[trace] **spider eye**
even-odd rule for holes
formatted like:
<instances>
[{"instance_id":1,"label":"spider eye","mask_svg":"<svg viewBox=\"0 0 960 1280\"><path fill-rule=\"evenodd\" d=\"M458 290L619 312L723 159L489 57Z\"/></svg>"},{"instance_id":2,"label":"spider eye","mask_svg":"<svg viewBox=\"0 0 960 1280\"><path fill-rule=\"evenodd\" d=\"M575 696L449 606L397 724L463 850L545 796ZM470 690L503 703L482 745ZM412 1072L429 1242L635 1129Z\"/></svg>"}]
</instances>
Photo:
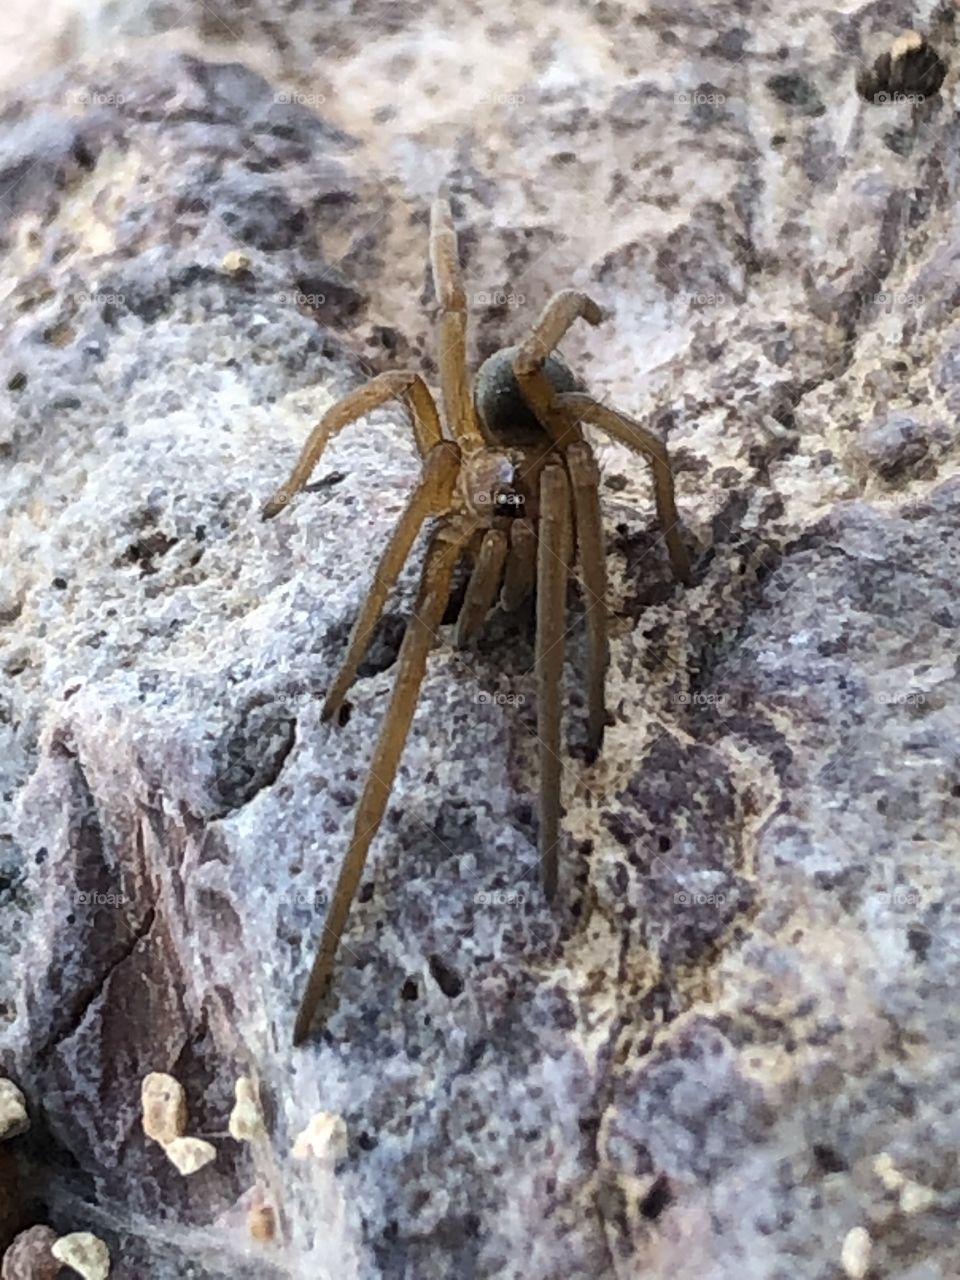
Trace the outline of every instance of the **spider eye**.
<instances>
[{"instance_id":1,"label":"spider eye","mask_svg":"<svg viewBox=\"0 0 960 1280\"><path fill-rule=\"evenodd\" d=\"M492 495L492 504L497 514L508 516L519 516L523 514L525 500L524 495L509 485L501 485L496 488Z\"/></svg>"}]
</instances>

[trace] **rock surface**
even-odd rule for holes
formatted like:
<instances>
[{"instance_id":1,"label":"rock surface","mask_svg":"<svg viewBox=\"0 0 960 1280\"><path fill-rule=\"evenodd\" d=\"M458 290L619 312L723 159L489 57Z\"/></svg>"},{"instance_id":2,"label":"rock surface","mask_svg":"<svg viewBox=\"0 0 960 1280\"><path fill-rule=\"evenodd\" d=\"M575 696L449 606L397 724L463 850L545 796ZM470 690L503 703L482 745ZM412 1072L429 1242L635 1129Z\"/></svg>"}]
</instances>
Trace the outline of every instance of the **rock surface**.
<instances>
[{"instance_id":1,"label":"rock surface","mask_svg":"<svg viewBox=\"0 0 960 1280\"><path fill-rule=\"evenodd\" d=\"M205 5L112 11L131 38L181 23L165 43L216 40L263 71L145 47L130 61L75 65L7 98L0 154L2 464L5 564L0 584L0 907L0 1070L25 1092L33 1125L20 1153L43 1178L37 1221L104 1238L116 1277L634 1278L816 1280L841 1274L849 1233L866 1231L877 1276L946 1280L960 1271L957 1240L958 688L960 217L955 76L925 113L865 107L852 91L856 67L908 24L954 39L931 5L664 6L411 8L357 1L310 10ZM404 413L390 407L344 433L318 467L313 490L267 526L257 516L321 410L369 371L413 366L434 379L426 210L440 181L451 184L473 314L473 360L516 341L553 288L584 285L613 315L601 330L572 333L563 353L597 395L656 425L670 442L696 579L685 592L671 586L644 466L614 444L600 445L614 625L607 744L594 766L579 760L581 629L571 632L562 906L548 912L537 890L532 637L495 622L473 651L434 650L411 738L342 948L334 1010L323 1033L295 1052L289 1032L388 690L416 567L407 570L341 727L322 724L318 710L381 547L418 472ZM170 1072L187 1089L191 1134L216 1146L216 1160L185 1179L141 1132L140 1086L148 1072ZM266 1138L242 1143L227 1134L237 1077L249 1078L264 1107ZM293 1144L318 1111L346 1142L337 1159L297 1158ZM251 1232L250 1210L276 1207L277 1234Z\"/></svg>"}]
</instances>

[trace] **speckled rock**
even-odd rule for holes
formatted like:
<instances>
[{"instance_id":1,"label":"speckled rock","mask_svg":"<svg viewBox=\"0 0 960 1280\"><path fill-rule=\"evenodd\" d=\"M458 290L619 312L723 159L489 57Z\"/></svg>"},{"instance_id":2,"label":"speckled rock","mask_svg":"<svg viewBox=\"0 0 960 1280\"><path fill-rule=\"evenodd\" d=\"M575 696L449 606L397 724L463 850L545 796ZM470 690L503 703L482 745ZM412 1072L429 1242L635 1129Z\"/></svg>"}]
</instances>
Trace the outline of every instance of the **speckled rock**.
<instances>
[{"instance_id":1,"label":"speckled rock","mask_svg":"<svg viewBox=\"0 0 960 1280\"><path fill-rule=\"evenodd\" d=\"M3 1256L0 1274L3 1280L55 1280L61 1273L61 1263L54 1258L51 1249L57 1238L56 1232L46 1226L38 1225L21 1232L9 1246Z\"/></svg>"},{"instance_id":2,"label":"speckled rock","mask_svg":"<svg viewBox=\"0 0 960 1280\"><path fill-rule=\"evenodd\" d=\"M838 1273L849 1233L868 1229L873 1270L908 1280L956 1276L956 844L960 815L956 648L960 497L955 419L960 183L953 75L924 118L868 107L854 95L855 69L895 27L941 22L930 5L876 7L676 5L637 15L624 6L403 6L345 2L274 19L254 5L216 11L243 56L275 77L172 55L55 76L8 104L1 166L16 186L3 211L3 505L12 512L0 610L6 890L0 1067L27 1092L58 1228L98 1232L120 1277L553 1278L815 1280ZM644 466L612 443L600 446L613 620L608 741L595 765L579 759L581 690L570 670L562 901L549 912L537 891L535 712L530 629L497 621L473 650L434 649L413 732L344 942L328 1026L298 1052L288 1037L388 691L415 570L406 571L341 725L323 725L318 710L381 547L418 472L405 415L391 407L344 433L317 469L313 489L270 525L256 517L319 413L367 370L410 366L435 379L425 215L442 180L452 188L473 317L473 361L517 340L553 288L582 284L612 313L602 329L572 333L563 354L591 388L668 437L696 573L687 591L671 584ZM217 1142L217 1161L183 1180L140 1131L139 1082L149 1070L175 1074L190 1097L190 1132ZM225 1135L239 1075L257 1081L267 1139L243 1144ZM317 1112L338 1118L339 1159L297 1159L294 1144ZM270 1246L249 1239L252 1186L278 1213ZM186 2L166 14L210 40L212 23ZM120 18L144 32L158 17L149 5ZM570 666L583 657L575 618Z\"/></svg>"}]
</instances>

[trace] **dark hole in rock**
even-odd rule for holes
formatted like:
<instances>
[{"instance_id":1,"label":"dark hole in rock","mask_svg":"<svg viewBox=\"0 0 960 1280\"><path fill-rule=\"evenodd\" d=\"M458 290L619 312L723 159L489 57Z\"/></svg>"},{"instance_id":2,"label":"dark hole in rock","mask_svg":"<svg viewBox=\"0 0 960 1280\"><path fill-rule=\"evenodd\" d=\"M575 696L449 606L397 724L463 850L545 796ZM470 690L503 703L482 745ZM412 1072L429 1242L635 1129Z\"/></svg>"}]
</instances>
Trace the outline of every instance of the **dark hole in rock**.
<instances>
[{"instance_id":1,"label":"dark hole in rock","mask_svg":"<svg viewBox=\"0 0 960 1280\"><path fill-rule=\"evenodd\" d=\"M820 1143L814 1143L812 1150L817 1167L823 1174L832 1174L845 1171L848 1167L847 1163L841 1155L828 1144Z\"/></svg>"},{"instance_id":2,"label":"dark hole in rock","mask_svg":"<svg viewBox=\"0 0 960 1280\"><path fill-rule=\"evenodd\" d=\"M927 930L921 926L910 926L907 931L907 938L908 946L918 962L925 962L931 943L931 936Z\"/></svg>"},{"instance_id":3,"label":"dark hole in rock","mask_svg":"<svg viewBox=\"0 0 960 1280\"><path fill-rule=\"evenodd\" d=\"M648 1192L639 1203L639 1211L644 1218L652 1221L657 1219L673 1202L674 1198L666 1175L660 1174Z\"/></svg>"},{"instance_id":4,"label":"dark hole in rock","mask_svg":"<svg viewBox=\"0 0 960 1280\"><path fill-rule=\"evenodd\" d=\"M240 808L251 800L259 791L272 785L279 775L295 741L296 722L293 718L277 716L275 709L268 707L254 707L223 735L216 750L217 774L211 786L212 798L226 811Z\"/></svg>"},{"instance_id":5,"label":"dark hole in rock","mask_svg":"<svg viewBox=\"0 0 960 1280\"><path fill-rule=\"evenodd\" d=\"M358 678L365 679L389 669L395 664L406 627L406 617L397 613L385 613L379 623L372 638L364 660L358 670ZM344 630L341 647L345 647L349 631L353 624L353 620Z\"/></svg>"},{"instance_id":6,"label":"dark hole in rock","mask_svg":"<svg viewBox=\"0 0 960 1280\"><path fill-rule=\"evenodd\" d=\"M461 976L443 962L441 957L432 954L429 960L429 966L431 974L444 995L451 999L460 995L464 988L464 982Z\"/></svg>"}]
</instances>

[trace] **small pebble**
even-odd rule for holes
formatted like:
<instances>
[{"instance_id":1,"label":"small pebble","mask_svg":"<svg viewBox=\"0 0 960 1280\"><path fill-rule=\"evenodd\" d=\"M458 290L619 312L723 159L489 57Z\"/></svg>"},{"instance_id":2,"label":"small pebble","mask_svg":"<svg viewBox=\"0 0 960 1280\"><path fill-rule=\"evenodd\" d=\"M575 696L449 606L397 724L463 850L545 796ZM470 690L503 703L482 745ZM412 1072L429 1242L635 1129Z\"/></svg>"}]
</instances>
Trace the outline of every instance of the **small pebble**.
<instances>
[{"instance_id":1,"label":"small pebble","mask_svg":"<svg viewBox=\"0 0 960 1280\"><path fill-rule=\"evenodd\" d=\"M260 1243L270 1243L276 1236L276 1217L274 1209L269 1205L263 1204L252 1207L248 1213L248 1227L251 1238Z\"/></svg>"},{"instance_id":2,"label":"small pebble","mask_svg":"<svg viewBox=\"0 0 960 1280\"><path fill-rule=\"evenodd\" d=\"M851 1280L863 1280L869 1268L872 1245L871 1239L865 1228L858 1227L849 1231L846 1236L842 1247L841 1262L845 1275Z\"/></svg>"},{"instance_id":3,"label":"small pebble","mask_svg":"<svg viewBox=\"0 0 960 1280\"><path fill-rule=\"evenodd\" d=\"M251 266L251 260L247 255L238 250L231 250L224 257L221 264L221 269L228 274L240 274L249 270Z\"/></svg>"},{"instance_id":4,"label":"small pebble","mask_svg":"<svg viewBox=\"0 0 960 1280\"><path fill-rule=\"evenodd\" d=\"M13 1082L5 1078L0 1078L0 1139L8 1139L16 1137L26 1132L30 1126L24 1095Z\"/></svg>"},{"instance_id":5,"label":"small pebble","mask_svg":"<svg viewBox=\"0 0 960 1280\"><path fill-rule=\"evenodd\" d=\"M57 1239L56 1233L47 1225L36 1225L18 1234L4 1253L0 1275L0 1280L56 1280L61 1274L61 1265L52 1254L52 1247Z\"/></svg>"},{"instance_id":6,"label":"small pebble","mask_svg":"<svg viewBox=\"0 0 960 1280\"><path fill-rule=\"evenodd\" d=\"M178 1137L164 1147L165 1153L181 1174L187 1176L197 1171L215 1159L216 1150L212 1144L202 1139L191 1137Z\"/></svg>"},{"instance_id":7,"label":"small pebble","mask_svg":"<svg viewBox=\"0 0 960 1280\"><path fill-rule=\"evenodd\" d=\"M241 1077L236 1080L235 1089L236 1101L230 1116L228 1126L230 1135L238 1141L252 1141L262 1137L265 1131L263 1117L255 1084L248 1077Z\"/></svg>"},{"instance_id":8,"label":"small pebble","mask_svg":"<svg viewBox=\"0 0 960 1280\"><path fill-rule=\"evenodd\" d=\"M110 1270L110 1258L107 1246L101 1239L88 1232L78 1232L66 1235L56 1240L51 1249L52 1255L62 1263L70 1267L85 1280L106 1280Z\"/></svg>"},{"instance_id":9,"label":"small pebble","mask_svg":"<svg viewBox=\"0 0 960 1280\"><path fill-rule=\"evenodd\" d=\"M312 1158L335 1161L346 1155L347 1145L347 1135L345 1123L339 1115L327 1112L318 1112L313 1115L305 1128L296 1138L293 1147L293 1156L298 1159Z\"/></svg>"},{"instance_id":10,"label":"small pebble","mask_svg":"<svg viewBox=\"0 0 960 1280\"><path fill-rule=\"evenodd\" d=\"M931 1208L937 1199L936 1192L929 1188L913 1181L908 1180L900 1191L900 1208L906 1214L911 1215L923 1212Z\"/></svg>"},{"instance_id":11,"label":"small pebble","mask_svg":"<svg viewBox=\"0 0 960 1280\"><path fill-rule=\"evenodd\" d=\"M142 1123L145 1135L164 1146L184 1134L187 1121L186 1096L182 1085L172 1076L165 1073L153 1072L144 1077L141 1089Z\"/></svg>"}]
</instances>

